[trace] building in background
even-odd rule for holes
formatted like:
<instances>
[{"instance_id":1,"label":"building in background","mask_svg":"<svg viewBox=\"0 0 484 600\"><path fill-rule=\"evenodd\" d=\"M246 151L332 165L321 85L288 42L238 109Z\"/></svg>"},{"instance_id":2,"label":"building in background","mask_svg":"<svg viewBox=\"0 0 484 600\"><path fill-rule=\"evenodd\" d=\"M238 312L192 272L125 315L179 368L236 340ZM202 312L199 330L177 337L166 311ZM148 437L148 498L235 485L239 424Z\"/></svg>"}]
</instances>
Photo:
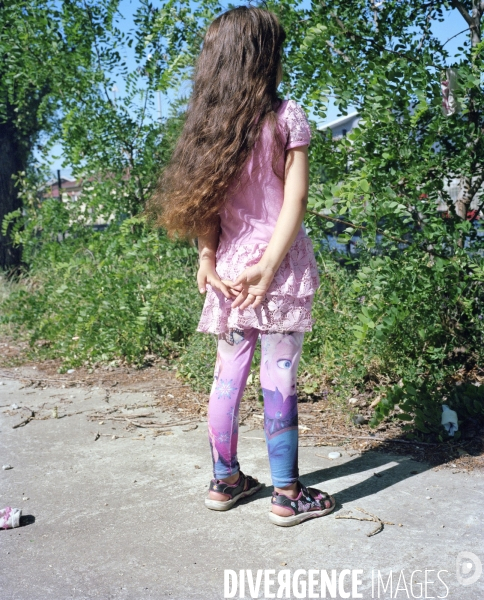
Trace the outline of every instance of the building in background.
<instances>
[{"instance_id":1,"label":"building in background","mask_svg":"<svg viewBox=\"0 0 484 600\"><path fill-rule=\"evenodd\" d=\"M64 176L57 178L52 178L46 182L43 195L44 198L50 197L59 198L61 190L63 202L64 201L77 201L81 194L83 182L72 177ZM59 180L61 185L59 191Z\"/></svg>"},{"instance_id":2,"label":"building in background","mask_svg":"<svg viewBox=\"0 0 484 600\"><path fill-rule=\"evenodd\" d=\"M92 179L78 179L68 176L61 176L59 171L58 176L47 181L43 189L42 198L61 198L63 203L68 204L81 201L79 209L83 214L87 210L86 220L85 224L97 230L104 229L114 218L113 213L108 219L98 216L95 220L90 216L93 211L82 202L82 196L83 186L90 183Z\"/></svg>"},{"instance_id":3,"label":"building in background","mask_svg":"<svg viewBox=\"0 0 484 600\"><path fill-rule=\"evenodd\" d=\"M353 129L357 126L361 118L359 112L354 112L348 115L340 117L328 123L322 125L317 128L321 132L326 132L331 131L333 139L337 140L345 137Z\"/></svg>"}]
</instances>

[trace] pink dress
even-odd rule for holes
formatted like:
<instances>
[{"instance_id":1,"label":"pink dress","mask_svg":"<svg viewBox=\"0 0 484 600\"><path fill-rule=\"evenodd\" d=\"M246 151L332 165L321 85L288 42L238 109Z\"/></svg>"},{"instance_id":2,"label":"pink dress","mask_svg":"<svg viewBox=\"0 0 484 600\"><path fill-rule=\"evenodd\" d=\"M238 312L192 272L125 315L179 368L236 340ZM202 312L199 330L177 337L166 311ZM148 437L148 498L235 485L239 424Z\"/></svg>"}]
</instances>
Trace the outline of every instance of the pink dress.
<instances>
[{"instance_id":1,"label":"pink dress","mask_svg":"<svg viewBox=\"0 0 484 600\"><path fill-rule=\"evenodd\" d=\"M233 280L247 267L259 262L270 240L283 203L284 191L283 181L274 173L273 166L272 135L268 127L264 127L237 185L231 187L229 199L221 213L221 231L216 257L216 270L221 278ZM311 310L313 295L319 284L318 271L311 242L302 226L296 239L278 269L261 305L256 308L231 309L231 300L226 299L222 293L207 285L206 298L197 331L218 334L234 329L244 330L254 328L267 332L277 332L310 331L312 326ZM309 144L311 135L309 125L304 112L293 100L285 100L277 112L279 126L286 143L285 150ZM285 163L282 155L276 169L281 174Z\"/></svg>"}]
</instances>

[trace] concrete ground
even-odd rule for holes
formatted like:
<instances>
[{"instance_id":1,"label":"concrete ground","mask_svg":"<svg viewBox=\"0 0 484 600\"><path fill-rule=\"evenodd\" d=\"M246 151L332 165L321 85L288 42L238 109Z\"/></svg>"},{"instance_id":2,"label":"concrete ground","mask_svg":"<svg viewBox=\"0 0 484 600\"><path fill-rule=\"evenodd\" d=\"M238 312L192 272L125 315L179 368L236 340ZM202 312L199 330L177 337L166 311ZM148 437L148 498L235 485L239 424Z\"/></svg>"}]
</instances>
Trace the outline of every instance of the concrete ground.
<instances>
[{"instance_id":1,"label":"concrete ground","mask_svg":"<svg viewBox=\"0 0 484 600\"><path fill-rule=\"evenodd\" d=\"M278 528L269 522L270 477L262 430L241 432L239 456L244 471L257 476L269 486L226 513L209 512L202 504L212 472L205 424L172 427L172 434L153 437L147 429L143 440L137 432L127 433L122 422L90 421L87 417L94 410L103 412L115 406L141 405L149 400L146 394L112 393L107 403L103 390L78 388L33 390L10 378L0 386L0 465L11 464L12 470L0 470L0 506L22 507L24 516L20 528L0 531L0 600L129 599L215 600L224 598L224 570L250 570L256 584L257 570L273 569L273 579L289 577L296 589L281 588L281 597L321 597L321 570L343 583L335 593L328 587L326 598L448 598L454 600L481 600L484 596L484 574L474 584L466 585L484 559L483 474L436 470L408 458L375 452L361 454L343 451L340 459L328 460L329 447L305 447L300 449L300 468L304 484L320 487L336 496L338 506L334 514L291 528ZM245 574L245 597L268 598L278 593L278 584L271 586L270 573L265 573L259 591L249 588L249 572ZM348 514L365 517L356 506L395 524L368 538L377 523L336 518ZM28 412L9 409L13 403L47 417L12 429ZM304 587L310 577L316 578L314 591ZM229 587L226 596L244 597ZM351 576L362 581L352 589ZM158 421L171 416L157 411ZM58 408L57 419L52 416L54 403ZM345 569L362 572L346 574Z\"/></svg>"}]
</instances>

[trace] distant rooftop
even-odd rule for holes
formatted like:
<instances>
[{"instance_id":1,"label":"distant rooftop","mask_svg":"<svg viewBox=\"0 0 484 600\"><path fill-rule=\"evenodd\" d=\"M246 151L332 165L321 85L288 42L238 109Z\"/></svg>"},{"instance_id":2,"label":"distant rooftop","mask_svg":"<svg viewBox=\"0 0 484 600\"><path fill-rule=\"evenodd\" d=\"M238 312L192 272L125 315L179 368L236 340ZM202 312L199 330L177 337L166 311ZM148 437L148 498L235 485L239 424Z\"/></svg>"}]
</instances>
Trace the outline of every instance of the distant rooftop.
<instances>
[{"instance_id":1,"label":"distant rooftop","mask_svg":"<svg viewBox=\"0 0 484 600\"><path fill-rule=\"evenodd\" d=\"M320 125L317 129L320 131L325 131L329 129L333 129L338 128L350 123L354 120L360 116L358 112L354 112L344 116L339 117L331 122Z\"/></svg>"},{"instance_id":2,"label":"distant rooftop","mask_svg":"<svg viewBox=\"0 0 484 600\"><path fill-rule=\"evenodd\" d=\"M66 182L68 182L73 183L77 181L75 177L62 175L60 179L61 179L61 183ZM47 181L46 180L45 186L48 187L53 185L57 185L58 181L57 177L53 178L52 178Z\"/></svg>"}]
</instances>

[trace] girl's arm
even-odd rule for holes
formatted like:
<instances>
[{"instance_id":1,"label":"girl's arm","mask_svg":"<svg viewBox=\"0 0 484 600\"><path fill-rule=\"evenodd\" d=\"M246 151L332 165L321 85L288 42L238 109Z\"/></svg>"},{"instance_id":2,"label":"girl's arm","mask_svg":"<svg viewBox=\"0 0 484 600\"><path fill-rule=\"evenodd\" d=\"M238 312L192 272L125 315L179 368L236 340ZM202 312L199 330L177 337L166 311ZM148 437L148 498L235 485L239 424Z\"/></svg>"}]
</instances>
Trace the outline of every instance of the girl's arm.
<instances>
[{"instance_id":1,"label":"girl's arm","mask_svg":"<svg viewBox=\"0 0 484 600\"><path fill-rule=\"evenodd\" d=\"M224 280L223 283L233 290L237 291L238 295L232 304L232 308L238 307L242 309L248 306L256 307L260 305L273 279L275 273L298 235L306 211L309 182L308 146L301 146L287 151L285 165L284 199L282 208L270 241L259 263L244 270L234 282Z\"/></svg>"},{"instance_id":2,"label":"girl's arm","mask_svg":"<svg viewBox=\"0 0 484 600\"><path fill-rule=\"evenodd\" d=\"M227 299L232 299L233 295L222 281L216 271L216 254L219 238L219 224L208 234L198 238L199 261L200 263L197 275L197 281L200 293L206 293L206 284L210 284L213 288L221 291Z\"/></svg>"}]
</instances>

